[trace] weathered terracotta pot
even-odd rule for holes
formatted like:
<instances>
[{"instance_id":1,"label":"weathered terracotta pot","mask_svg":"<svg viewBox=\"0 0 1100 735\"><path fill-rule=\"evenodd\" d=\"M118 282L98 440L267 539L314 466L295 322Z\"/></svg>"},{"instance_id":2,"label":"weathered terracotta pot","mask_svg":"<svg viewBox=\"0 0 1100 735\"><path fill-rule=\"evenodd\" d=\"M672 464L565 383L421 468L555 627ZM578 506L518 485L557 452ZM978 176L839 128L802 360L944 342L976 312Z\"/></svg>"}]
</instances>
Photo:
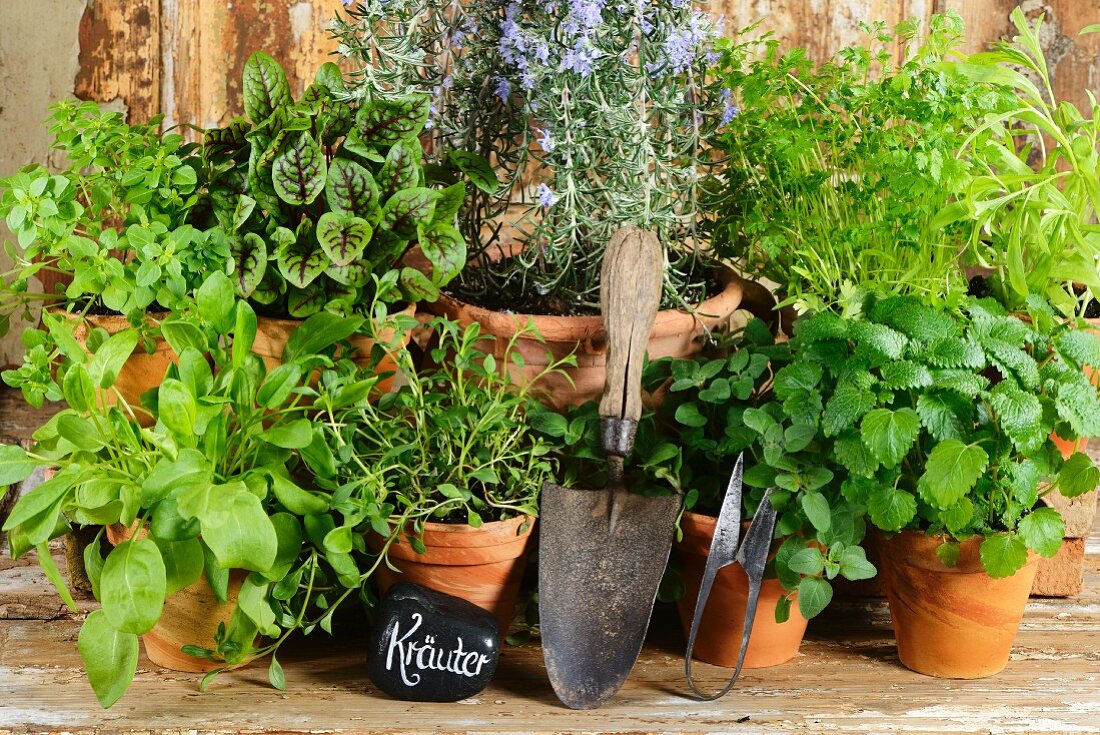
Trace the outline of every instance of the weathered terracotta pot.
<instances>
[{"instance_id":1,"label":"weathered terracotta pot","mask_svg":"<svg viewBox=\"0 0 1100 735\"><path fill-rule=\"evenodd\" d=\"M549 375L540 380L536 388L541 400L550 406L559 409L597 399L604 388L606 336L601 316L550 316L504 313L469 304L444 294L437 302L424 306L433 313L446 316L464 327L477 322L488 339L481 347L495 356L502 369L508 369L513 380L520 385L529 385L550 362L574 354L578 366L565 368L564 374ZM670 356L684 358L696 354L702 349L704 333L721 327L739 307L747 282L727 268L718 277L724 287L721 292L699 304L695 314L673 309L659 311L646 349L651 360ZM524 337L518 341L516 349L526 364L518 366L503 359L505 348L516 332L533 322L542 338Z\"/></svg>"},{"instance_id":2,"label":"weathered terracotta pot","mask_svg":"<svg viewBox=\"0 0 1100 735\"><path fill-rule=\"evenodd\" d=\"M748 579L739 563L722 569L716 578L700 625L692 658L708 663L731 668L737 665L748 593ZM763 583L743 668L762 668L778 665L790 660L797 654L807 627L807 620L801 615L795 599L787 622L775 623L775 606L785 592L777 579L766 579ZM714 517L686 511L682 519L683 540L675 545L681 563L685 595L676 603L686 641L689 632L701 581L717 521Z\"/></svg>"},{"instance_id":3,"label":"weathered terracotta pot","mask_svg":"<svg viewBox=\"0 0 1100 735\"><path fill-rule=\"evenodd\" d=\"M934 551L943 539L912 531L904 531L880 542L883 584L889 604L901 662L911 670L934 677L968 679L986 677L1000 672L1007 664L1036 572L1038 556L1030 552L1027 564L1010 578L992 579L981 566L979 548L983 538L975 537L960 543L960 556L956 567L947 567L940 562Z\"/></svg>"},{"instance_id":4,"label":"weathered terracotta pot","mask_svg":"<svg viewBox=\"0 0 1100 735\"><path fill-rule=\"evenodd\" d=\"M398 581L408 581L467 600L494 614L499 624L502 637L508 631L526 566L534 519L526 515L504 521L487 523L477 529L464 524L426 523L422 541L426 548L426 554L418 554L402 534L389 547L389 559L401 572L396 574L384 565L375 573L382 594ZM382 537L372 534L369 538L370 545L377 552L384 542ZM525 522L528 528L520 530Z\"/></svg>"},{"instance_id":5,"label":"weathered terracotta pot","mask_svg":"<svg viewBox=\"0 0 1100 735\"><path fill-rule=\"evenodd\" d=\"M194 673L211 671L221 666L217 663L184 654L181 649L185 645L193 644L208 648L212 647L219 624L224 623L227 627L237 606L237 600L242 584L248 573L242 570L233 570L229 577L226 603L219 603L204 575L196 582L166 597L160 619L152 629L141 636L148 657L154 664L169 670ZM105 527L107 538L114 545L120 544L132 537L134 531L118 524ZM143 529L138 532L142 538L147 532Z\"/></svg>"},{"instance_id":6,"label":"weathered terracotta pot","mask_svg":"<svg viewBox=\"0 0 1100 735\"><path fill-rule=\"evenodd\" d=\"M132 406L140 406L141 395L151 389L159 387L169 366L178 361L178 357L165 340L159 337L155 339L153 353L147 353L140 343L118 373L114 386L125 402ZM80 318L57 308L50 308L51 313L61 317L71 324L73 336L81 346L86 347L88 336L93 329L100 328L112 335L133 327L125 317L117 315L90 315ZM135 411L138 423L143 426L152 426L155 420L145 412ZM114 391L104 391L106 405L115 405L118 401Z\"/></svg>"},{"instance_id":7,"label":"weathered terracotta pot","mask_svg":"<svg viewBox=\"0 0 1100 735\"><path fill-rule=\"evenodd\" d=\"M282 364L283 353L292 333L302 324L302 320L261 317L257 318L257 332L252 351L262 357L268 372ZM353 361L360 366L367 366L376 340L361 334L351 336L348 340L356 349ZM397 364L391 353L387 352L376 368L376 373L394 373L379 382L376 387L378 391L383 393L391 390L396 376ZM381 338L388 343L393 339L395 333L392 328L386 328L381 331ZM398 313L405 316L414 317L416 310L415 304L411 304ZM400 336L398 347L403 348L408 345L412 333L407 332Z\"/></svg>"}]
</instances>

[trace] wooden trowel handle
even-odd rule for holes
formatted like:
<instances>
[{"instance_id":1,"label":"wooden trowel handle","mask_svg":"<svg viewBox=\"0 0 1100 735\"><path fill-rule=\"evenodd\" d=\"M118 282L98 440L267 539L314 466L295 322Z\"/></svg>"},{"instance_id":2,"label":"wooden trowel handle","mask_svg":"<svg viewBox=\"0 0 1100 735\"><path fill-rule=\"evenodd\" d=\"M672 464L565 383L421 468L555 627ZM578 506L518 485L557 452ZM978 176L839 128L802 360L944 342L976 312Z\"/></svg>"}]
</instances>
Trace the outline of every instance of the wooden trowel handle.
<instances>
[{"instance_id":1,"label":"wooden trowel handle","mask_svg":"<svg viewBox=\"0 0 1100 735\"><path fill-rule=\"evenodd\" d=\"M632 226L627 226L618 230L612 237L605 254L601 278L601 305L607 337L606 370L606 383L599 409L601 417L635 422L640 418L642 410L641 377L645 353L661 298L663 282L663 251L654 233Z\"/></svg>"}]
</instances>

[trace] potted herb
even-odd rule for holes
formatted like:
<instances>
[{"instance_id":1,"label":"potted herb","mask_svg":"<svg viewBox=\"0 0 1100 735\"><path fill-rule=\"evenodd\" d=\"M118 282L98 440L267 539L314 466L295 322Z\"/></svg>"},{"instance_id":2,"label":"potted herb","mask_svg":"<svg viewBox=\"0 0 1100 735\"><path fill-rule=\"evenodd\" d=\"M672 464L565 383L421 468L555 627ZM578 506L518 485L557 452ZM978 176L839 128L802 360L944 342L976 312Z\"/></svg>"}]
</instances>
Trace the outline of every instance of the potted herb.
<instances>
[{"instance_id":1,"label":"potted herb","mask_svg":"<svg viewBox=\"0 0 1100 735\"><path fill-rule=\"evenodd\" d=\"M176 357L149 403L155 424L140 429L134 408L121 401L111 406L104 396L134 345L136 329L113 334L82 360L74 357L61 380L67 407L37 431L32 449L2 448L6 479L28 474L36 465L57 467L54 477L21 498L5 524L14 556L36 548L41 566L71 608L72 598L51 557L48 542L72 526L104 525L113 549L103 558L98 537L85 551L85 565L101 608L87 616L77 644L93 689L104 708L124 695L136 671L139 635L153 663L175 670L209 672L202 686L219 671L271 654L270 683L282 689L285 680L274 653L294 630L330 629L334 606L360 587L362 576L352 556L326 542L331 498L300 477L324 473L333 461L309 416L308 401L314 395L303 376L333 362L320 351L359 328L362 320L321 313L306 322L288 345L289 361L271 373L251 350L257 322L252 308L235 299L229 278L215 273L200 288L192 317L167 319L161 327Z\"/></svg>"},{"instance_id":2,"label":"potted herb","mask_svg":"<svg viewBox=\"0 0 1100 735\"><path fill-rule=\"evenodd\" d=\"M942 211L938 224L963 222L968 225L967 260L982 275L975 288L994 297L1009 309L1022 312L1031 293L1040 295L1065 316L1100 316L1093 299L1100 286L1095 261L1100 255L1100 238L1096 231L1096 217L1100 207L1100 176L1096 164L1100 153L1100 105L1093 99L1084 114L1068 101L1054 99L1050 63L1044 56L1039 38L1044 31L1042 14L1032 26L1018 7L1010 16L1019 33L1011 42L997 41L992 51L971 55L955 66L967 78L999 85L1007 91L1007 102L997 110L988 112L978 127L969 134L959 155L974 163L976 171L967 185L956 190L956 200ZM1081 33L1100 30L1094 26Z\"/></svg>"},{"instance_id":3,"label":"potted herb","mask_svg":"<svg viewBox=\"0 0 1100 735\"><path fill-rule=\"evenodd\" d=\"M781 306L791 305L800 312L855 305L870 282L882 293L916 296L952 306L966 298L967 282L957 262L972 229L961 224L945 225L940 215L957 191L965 190L974 174L969 161L961 155L969 135L983 122L985 110L999 109L1006 90L975 80L947 63L963 39L962 19L954 12L932 16L928 37L919 38L920 24L911 19L889 31L883 23L862 26L871 38L869 44L845 49L827 62L815 67L801 48L781 54L777 40L766 39L737 44L724 39L716 73L738 108L715 144L727 161L710 183L708 206L715 211L713 246L722 257L780 285ZM900 41L909 49L900 64L893 61L893 47Z\"/></svg>"},{"instance_id":4,"label":"potted herb","mask_svg":"<svg viewBox=\"0 0 1100 735\"><path fill-rule=\"evenodd\" d=\"M1070 498L1095 488L1100 474L1088 457L1078 451L1065 460L1051 439L1052 432L1069 441L1100 429L1100 399L1080 367L1100 360L1100 341L1092 334L1065 326L1050 308L1031 300L1030 323L1008 314L992 300L971 301L959 312L938 311L913 298L867 298L861 305L862 318L848 318L826 311L798 321L793 343L794 361L787 369L798 379L788 400L821 405L820 427L834 442L829 460L848 474L841 491L850 501L866 507L868 520L882 533L880 562L903 665L934 677L971 678L992 675L1005 667L1034 577L1038 557L1056 555L1062 540L1064 523L1055 510L1037 505L1040 497L1057 491Z\"/></svg>"},{"instance_id":5,"label":"potted herb","mask_svg":"<svg viewBox=\"0 0 1100 735\"><path fill-rule=\"evenodd\" d=\"M268 55L257 51L245 65L243 83L246 118L238 118L223 128L206 131L204 153L211 181L211 216L230 234L230 271L237 294L253 303L261 315L256 347L272 367L282 358L288 337L304 318L321 311L372 316L372 306L389 303L411 317L416 302L436 300L440 288L454 278L466 262L465 242L453 223L466 191L460 180L440 189L423 164L423 151L418 137L428 121L430 99L420 94L349 105L339 69L332 63L323 66L300 100L292 99L283 69ZM365 362L376 337L387 342L392 335L376 334L368 321L368 334L354 342ZM414 245L427 261L422 269L403 264Z\"/></svg>"},{"instance_id":6,"label":"potted herb","mask_svg":"<svg viewBox=\"0 0 1100 735\"><path fill-rule=\"evenodd\" d=\"M665 598L676 599L685 635L690 626L705 564L732 467L744 453L744 519L753 517L767 487L774 487L771 501L779 512L776 537L744 665L755 669L782 663L797 655L808 622L832 601L831 581L839 575L852 580L869 578L876 573L860 545L864 534L863 507L846 499L840 492L842 478L823 460L831 443L817 427L821 401L787 399L803 382L788 368L792 360L790 345L778 343L763 322L755 318L706 355L684 360L665 358L646 365L644 383L658 401L641 424L627 482L634 492L681 492L685 499L673 561L663 589ZM732 667L737 663L748 590L745 575L732 567L719 573L699 630L694 655L705 662ZM594 407L591 403L564 417L545 411L535 416L535 425L561 444L566 470L587 477L605 471L598 452L599 436Z\"/></svg>"},{"instance_id":7,"label":"potted herb","mask_svg":"<svg viewBox=\"0 0 1100 735\"><path fill-rule=\"evenodd\" d=\"M8 384L20 388L29 404L40 407L45 399L60 400L63 391L51 376L58 361L81 360L86 349L93 349L109 335L139 327L141 347L121 366L108 400L117 394L134 406L143 392L157 385L170 360L171 352L157 334L157 323L165 311L176 308L200 283L208 270L222 270L229 257L229 245L218 228L198 229L190 223L191 213L202 195L201 164L197 148L175 133L161 133L159 116L144 124L127 125L121 113L102 111L92 102L66 101L52 107L53 152L68 162L57 175L35 164L0 182L0 212L17 241L5 247L15 266L5 277L0 297L4 331L10 315L38 300L54 305L42 316L43 330L26 330L23 338L27 348L24 366L3 376ZM34 277L57 289L38 296L30 292L29 281Z\"/></svg>"},{"instance_id":8,"label":"potted herb","mask_svg":"<svg viewBox=\"0 0 1100 735\"><path fill-rule=\"evenodd\" d=\"M323 419L331 452L339 460L333 488L343 499L345 523L335 531L351 537L366 535L369 546L387 564L379 566L377 576L382 593L397 580L416 582L466 599L496 614L502 634L507 632L524 570L542 483L551 476L550 446L527 425L526 413L533 399L497 372L493 357L476 348L482 334L476 324L464 328L439 318L430 324L440 339L433 356L440 367L417 374L410 371L408 384L370 404L360 403L345 409L326 409ZM512 347L505 354L510 360L516 355ZM398 353L406 363L409 353Z\"/></svg>"},{"instance_id":9,"label":"potted herb","mask_svg":"<svg viewBox=\"0 0 1100 735\"><path fill-rule=\"evenodd\" d=\"M544 341L519 340L525 363L519 377L528 382L541 374L543 399L558 407L596 398L603 386L603 331L596 298L603 253L612 232L627 223L657 232L666 253L664 310L658 315L649 352L654 357L698 352L701 335L721 325L739 303L743 282L705 257L698 188L706 162L705 143L723 117L721 94L705 75L714 29L708 16L677 0L619 6L615 4L478 0L457 6L445 0L402 0L391 3L356 3L334 27L343 52L357 62L349 94L360 99L382 98L413 83L432 96L432 162L469 168L482 163L481 190L471 191L459 213L461 228L472 248L475 267L467 268L433 308L463 324L480 323L483 334L497 339L496 357L531 320ZM576 353L578 365L561 378L545 372L546 363Z\"/></svg>"}]
</instances>

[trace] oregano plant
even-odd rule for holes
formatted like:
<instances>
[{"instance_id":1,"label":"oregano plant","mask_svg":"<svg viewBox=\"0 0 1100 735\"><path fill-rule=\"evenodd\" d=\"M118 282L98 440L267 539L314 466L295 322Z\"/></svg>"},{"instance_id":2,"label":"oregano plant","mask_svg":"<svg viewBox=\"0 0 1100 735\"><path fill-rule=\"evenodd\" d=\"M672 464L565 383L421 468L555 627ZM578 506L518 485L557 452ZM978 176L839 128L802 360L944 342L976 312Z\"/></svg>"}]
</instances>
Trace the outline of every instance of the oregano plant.
<instances>
[{"instance_id":1,"label":"oregano plant","mask_svg":"<svg viewBox=\"0 0 1100 735\"><path fill-rule=\"evenodd\" d=\"M271 56L259 51L250 57L243 72L246 116L205 134L204 157L212 177L211 208L214 217L230 234L232 276L237 294L275 316L305 317L325 309L341 313L364 311L378 299L389 302L435 300L441 287L455 277L466 263L466 245L455 225L456 213L465 196L465 182L455 180L455 172L439 170L429 178L418 138L429 118L429 98L420 94L369 100L359 104L348 102L339 68L330 63L323 65L300 99L293 99L284 71ZM405 255L418 244L431 267L421 270L404 263Z\"/></svg>"},{"instance_id":2,"label":"oregano plant","mask_svg":"<svg viewBox=\"0 0 1100 735\"><path fill-rule=\"evenodd\" d=\"M866 507L869 521L887 534L911 528L944 539L937 552L944 563L953 564L958 554L957 541L977 535L984 537L980 551L983 567L993 577L1011 576L1026 563L1029 549L1049 558L1058 552L1065 528L1059 513L1039 503L1041 496L1055 491L1072 498L1098 486L1100 473L1088 456L1079 451L1063 458L1051 435L1072 441L1100 433L1100 398L1083 371L1086 365L1100 365L1100 337L1057 319L1049 305L1032 296L1026 318L1008 314L990 299L970 300L959 313L936 310L912 297L865 298L861 317L844 317L828 310L796 321L793 362L776 375L776 385L785 385L784 406L819 426L823 435L832 440L828 460L846 473L840 490L850 502Z\"/></svg>"}]
</instances>

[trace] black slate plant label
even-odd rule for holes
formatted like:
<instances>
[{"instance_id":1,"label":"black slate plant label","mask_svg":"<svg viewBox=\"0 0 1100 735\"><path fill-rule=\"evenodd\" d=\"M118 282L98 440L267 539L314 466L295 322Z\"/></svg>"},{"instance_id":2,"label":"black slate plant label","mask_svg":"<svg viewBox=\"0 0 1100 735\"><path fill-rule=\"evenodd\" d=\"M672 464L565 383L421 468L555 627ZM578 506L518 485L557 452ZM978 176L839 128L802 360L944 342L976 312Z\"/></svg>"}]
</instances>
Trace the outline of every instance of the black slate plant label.
<instances>
[{"instance_id":1,"label":"black slate plant label","mask_svg":"<svg viewBox=\"0 0 1100 735\"><path fill-rule=\"evenodd\" d=\"M493 676L499 659L499 628L493 615L467 601L411 583L400 583L393 586L381 606L378 621L371 637L367 660L369 678L385 693L402 700L444 702L465 699L483 690Z\"/></svg>"}]
</instances>

